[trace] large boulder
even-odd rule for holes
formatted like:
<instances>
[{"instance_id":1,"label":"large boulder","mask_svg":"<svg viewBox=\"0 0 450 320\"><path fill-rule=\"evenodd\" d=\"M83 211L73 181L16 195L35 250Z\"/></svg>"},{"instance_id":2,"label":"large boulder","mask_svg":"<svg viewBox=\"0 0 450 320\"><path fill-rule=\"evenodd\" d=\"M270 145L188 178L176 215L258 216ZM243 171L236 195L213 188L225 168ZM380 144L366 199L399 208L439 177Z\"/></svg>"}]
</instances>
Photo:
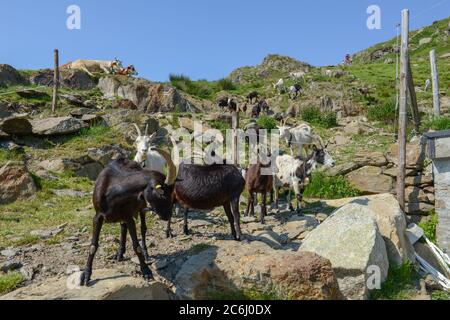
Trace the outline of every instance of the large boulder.
<instances>
[{"instance_id":1,"label":"large boulder","mask_svg":"<svg viewBox=\"0 0 450 320\"><path fill-rule=\"evenodd\" d=\"M0 131L2 131L10 135L15 135L19 136L22 135L27 135L32 133L32 126L30 122L26 117L18 115L19 116L13 116L0 120Z\"/></svg>"},{"instance_id":2,"label":"large boulder","mask_svg":"<svg viewBox=\"0 0 450 320\"><path fill-rule=\"evenodd\" d=\"M13 202L17 200L28 199L34 196L36 192L36 186L32 177L28 171L24 164L16 162L8 162L0 168L0 204L5 204Z\"/></svg>"},{"instance_id":3,"label":"large boulder","mask_svg":"<svg viewBox=\"0 0 450 320\"><path fill-rule=\"evenodd\" d=\"M26 83L26 80L22 77L18 71L11 66L6 64L0 64L0 87L12 86Z\"/></svg>"},{"instance_id":4,"label":"large boulder","mask_svg":"<svg viewBox=\"0 0 450 320\"><path fill-rule=\"evenodd\" d=\"M129 78L124 79L120 77L104 77L99 80L98 87L106 98L113 98L118 97L132 101L137 106L139 110L146 113L169 112L177 111L182 112L192 111L190 104L174 87L153 83L143 79Z\"/></svg>"},{"instance_id":5,"label":"large boulder","mask_svg":"<svg viewBox=\"0 0 450 320\"><path fill-rule=\"evenodd\" d=\"M31 122L33 129L34 134L43 136L60 135L69 134L77 132L84 128L88 127L84 122L78 119L71 117L55 117L53 118L49 118L36 120L32 120Z\"/></svg>"},{"instance_id":6,"label":"large boulder","mask_svg":"<svg viewBox=\"0 0 450 320\"><path fill-rule=\"evenodd\" d=\"M394 180L392 177L382 174L382 170L380 167L370 166L365 166L349 173L345 176L350 183L364 194L374 194L389 193L393 191L394 185Z\"/></svg>"},{"instance_id":7,"label":"large boulder","mask_svg":"<svg viewBox=\"0 0 450 320\"><path fill-rule=\"evenodd\" d=\"M350 204L357 204L365 207L369 210L368 213L376 222L379 230L385 242L388 256L390 262L396 265L400 265L408 261L415 262L414 250L405 234L407 225L406 217L402 211L396 198L391 194L381 194L377 195L332 200L327 200L327 205L338 208Z\"/></svg>"},{"instance_id":8,"label":"large boulder","mask_svg":"<svg viewBox=\"0 0 450 320\"><path fill-rule=\"evenodd\" d=\"M406 150L406 169L422 169L425 158L425 145L418 142L407 143ZM398 166L398 157L399 159L398 150L398 144L391 145L386 154L386 157L388 160Z\"/></svg>"},{"instance_id":9,"label":"large boulder","mask_svg":"<svg viewBox=\"0 0 450 320\"><path fill-rule=\"evenodd\" d=\"M172 294L168 288L163 284L159 282L147 282L140 278L133 277L117 271L104 269L100 270L95 270L93 274L97 280L87 287L80 287L77 283L80 274L76 273L69 277L47 279L44 283L36 284L22 288L0 297L0 300L168 300L172 299Z\"/></svg>"},{"instance_id":10,"label":"large boulder","mask_svg":"<svg viewBox=\"0 0 450 320\"><path fill-rule=\"evenodd\" d=\"M328 299L341 299L342 295L339 291L336 279L329 261L313 253L307 252L298 253L289 251L275 250L262 242L256 241L249 243L239 243L227 241L218 241L210 248L190 258L183 264L174 281L178 297L184 299L203 299L214 298L218 294L223 297L235 295L246 290L255 290L262 292L269 290L277 292L277 297L305 300Z\"/></svg>"},{"instance_id":11,"label":"large boulder","mask_svg":"<svg viewBox=\"0 0 450 320\"><path fill-rule=\"evenodd\" d=\"M97 85L97 81L84 71L78 70L64 70L60 72L60 82L62 86L72 89L81 90L89 90L95 88ZM54 78L54 71L50 69L44 69L46 70L41 70L34 74L30 78L30 82L36 85L53 86Z\"/></svg>"},{"instance_id":12,"label":"large boulder","mask_svg":"<svg viewBox=\"0 0 450 320\"><path fill-rule=\"evenodd\" d=\"M338 279L339 287L343 295L349 299L367 299L369 296L369 290L367 284L367 280L372 274L372 268L378 268L381 283L385 280L388 272L389 264L385 244L375 221L371 216L371 210L362 205L351 203L337 210L331 217L326 220L309 234L304 241L299 250L302 252L313 252L331 261L333 268Z\"/></svg>"}]
</instances>

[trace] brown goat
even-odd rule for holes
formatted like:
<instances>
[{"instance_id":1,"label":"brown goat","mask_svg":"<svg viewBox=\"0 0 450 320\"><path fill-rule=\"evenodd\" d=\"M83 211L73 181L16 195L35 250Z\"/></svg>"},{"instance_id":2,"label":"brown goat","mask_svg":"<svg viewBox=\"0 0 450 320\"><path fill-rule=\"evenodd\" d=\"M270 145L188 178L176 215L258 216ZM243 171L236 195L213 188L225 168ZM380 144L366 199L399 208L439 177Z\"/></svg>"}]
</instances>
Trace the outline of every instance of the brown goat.
<instances>
[{"instance_id":1,"label":"brown goat","mask_svg":"<svg viewBox=\"0 0 450 320\"><path fill-rule=\"evenodd\" d=\"M246 211L245 216L249 216L249 212L254 217L254 209L255 201L257 201L257 194L262 193L261 215L260 218L261 223L264 224L265 222L266 211L267 193L271 194L271 202L272 200L272 194L271 192L273 184L273 175L262 175L261 170L264 168L269 168L269 165L264 165L259 162L251 166L248 169L245 176L246 184L246 188L249 194L249 198Z\"/></svg>"}]
</instances>

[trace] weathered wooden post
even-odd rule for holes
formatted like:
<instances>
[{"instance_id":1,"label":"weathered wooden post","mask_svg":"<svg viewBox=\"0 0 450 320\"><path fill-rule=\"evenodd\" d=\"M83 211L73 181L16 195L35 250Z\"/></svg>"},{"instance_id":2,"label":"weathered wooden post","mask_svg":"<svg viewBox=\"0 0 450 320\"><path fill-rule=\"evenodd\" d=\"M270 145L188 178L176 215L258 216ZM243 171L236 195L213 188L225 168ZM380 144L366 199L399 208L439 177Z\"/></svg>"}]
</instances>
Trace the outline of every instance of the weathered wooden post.
<instances>
[{"instance_id":1,"label":"weathered wooden post","mask_svg":"<svg viewBox=\"0 0 450 320\"><path fill-rule=\"evenodd\" d=\"M55 112L57 107L58 94L59 86L59 54L58 49L54 49L54 80L53 93L52 108L52 112Z\"/></svg>"},{"instance_id":2,"label":"weathered wooden post","mask_svg":"<svg viewBox=\"0 0 450 320\"><path fill-rule=\"evenodd\" d=\"M238 138L239 118L239 112L237 111L233 111L232 114L232 144L233 160L235 165L238 165L239 152L238 151Z\"/></svg>"},{"instance_id":3,"label":"weathered wooden post","mask_svg":"<svg viewBox=\"0 0 450 320\"><path fill-rule=\"evenodd\" d=\"M417 98L415 88L412 71L409 56L408 58L408 68L407 77L408 89L410 96L412 111L414 123L415 130L417 135L420 131L420 115L418 107Z\"/></svg>"},{"instance_id":4,"label":"weathered wooden post","mask_svg":"<svg viewBox=\"0 0 450 320\"><path fill-rule=\"evenodd\" d=\"M440 109L439 88L439 78L437 66L436 61L436 54L434 49L430 51L430 59L432 76L433 98L433 102L434 116L436 117L440 116Z\"/></svg>"},{"instance_id":5,"label":"weathered wooden post","mask_svg":"<svg viewBox=\"0 0 450 320\"><path fill-rule=\"evenodd\" d=\"M406 156L406 139L407 117L407 101L408 85L407 81L408 75L408 65L409 27L409 10L405 9L402 12L402 21L401 44L400 71L400 85L399 116L398 149L399 158L398 161L397 188L397 198L400 205L403 210L405 209L405 178Z\"/></svg>"}]
</instances>

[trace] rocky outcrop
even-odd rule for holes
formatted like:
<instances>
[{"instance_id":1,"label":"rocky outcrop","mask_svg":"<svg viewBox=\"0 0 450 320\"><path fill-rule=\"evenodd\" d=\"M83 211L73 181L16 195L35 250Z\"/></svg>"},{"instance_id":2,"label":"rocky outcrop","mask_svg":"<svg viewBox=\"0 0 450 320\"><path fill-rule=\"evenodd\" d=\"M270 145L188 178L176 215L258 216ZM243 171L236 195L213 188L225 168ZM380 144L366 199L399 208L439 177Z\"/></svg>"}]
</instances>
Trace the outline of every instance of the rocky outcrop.
<instances>
[{"instance_id":1,"label":"rocky outcrop","mask_svg":"<svg viewBox=\"0 0 450 320\"><path fill-rule=\"evenodd\" d=\"M36 186L32 177L24 164L16 162L8 162L0 168L0 204L5 204L13 202L19 200L28 199L34 196L36 192Z\"/></svg>"},{"instance_id":2,"label":"rocky outcrop","mask_svg":"<svg viewBox=\"0 0 450 320\"><path fill-rule=\"evenodd\" d=\"M331 261L333 268L338 279L339 287L342 293L346 298L353 299L367 299L369 295L369 290L367 286L367 282L372 270L367 268L376 268L379 272L381 283L385 280L389 266L385 244L375 221L371 216L371 210L362 205L351 203L337 210L334 214L315 229L307 236L300 248L301 252L309 251L317 254Z\"/></svg>"},{"instance_id":3,"label":"rocky outcrop","mask_svg":"<svg viewBox=\"0 0 450 320\"><path fill-rule=\"evenodd\" d=\"M15 85L26 84L26 81L21 75L18 71L11 66L6 64L0 64L0 87L13 86Z\"/></svg>"},{"instance_id":4,"label":"rocky outcrop","mask_svg":"<svg viewBox=\"0 0 450 320\"><path fill-rule=\"evenodd\" d=\"M385 242L388 256L390 262L399 265L407 261L414 262L415 260L414 251L405 234L407 225L405 216L401 209L397 200L392 194L380 194L375 195L326 201L327 205L333 207L341 207L350 204L358 204L370 210L369 214L376 222L379 230Z\"/></svg>"},{"instance_id":5,"label":"rocky outcrop","mask_svg":"<svg viewBox=\"0 0 450 320\"><path fill-rule=\"evenodd\" d=\"M77 90L89 90L95 88L97 85L97 81L84 71L78 70L60 70L60 84L64 87ZM45 69L46 70L41 70L34 74L30 78L30 82L36 85L53 86L54 78L54 74L53 70Z\"/></svg>"},{"instance_id":6,"label":"rocky outcrop","mask_svg":"<svg viewBox=\"0 0 450 320\"><path fill-rule=\"evenodd\" d=\"M36 120L32 120L31 122L33 129L34 134L42 136L61 135L75 133L88 126L84 122L78 119L71 117L56 117L54 118L49 118Z\"/></svg>"},{"instance_id":7,"label":"rocky outcrop","mask_svg":"<svg viewBox=\"0 0 450 320\"><path fill-rule=\"evenodd\" d=\"M394 181L392 177L382 174L382 170L380 167L370 166L366 166L354 171L353 171L346 175L347 180L355 187L359 190L364 194L372 194L389 193L393 191L394 185Z\"/></svg>"},{"instance_id":8,"label":"rocky outcrop","mask_svg":"<svg viewBox=\"0 0 450 320\"><path fill-rule=\"evenodd\" d=\"M169 289L163 284L159 282L147 282L140 278L132 277L114 270L104 270L95 270L93 274L97 280L87 287L79 287L79 282L80 272L75 273L68 277L48 279L44 283L36 284L22 288L0 297L0 300L168 300L172 299L172 295Z\"/></svg>"},{"instance_id":9,"label":"rocky outcrop","mask_svg":"<svg viewBox=\"0 0 450 320\"><path fill-rule=\"evenodd\" d=\"M113 98L118 97L129 100L135 104L140 111L145 113L168 112L178 111L181 112L191 112L195 111L190 104L175 88L161 84L157 84L143 79L114 77L104 77L99 80L98 87L106 98Z\"/></svg>"},{"instance_id":10,"label":"rocky outcrop","mask_svg":"<svg viewBox=\"0 0 450 320\"><path fill-rule=\"evenodd\" d=\"M267 245L259 241L254 241L250 243L239 243L227 241L218 241L210 248L192 257L185 262L175 278L177 296L184 299L209 299L207 298L234 296L238 293L247 290L256 290L260 292L275 291L281 300L287 298L304 300L323 299L342 299L331 265L329 261L313 253L307 252L298 253L279 250L274 250Z\"/></svg>"},{"instance_id":11,"label":"rocky outcrop","mask_svg":"<svg viewBox=\"0 0 450 320\"><path fill-rule=\"evenodd\" d=\"M32 132L32 126L30 122L25 116L18 115L16 116L11 116L7 118L0 120L0 131L2 131L10 135L15 135L19 136L31 134Z\"/></svg>"}]
</instances>

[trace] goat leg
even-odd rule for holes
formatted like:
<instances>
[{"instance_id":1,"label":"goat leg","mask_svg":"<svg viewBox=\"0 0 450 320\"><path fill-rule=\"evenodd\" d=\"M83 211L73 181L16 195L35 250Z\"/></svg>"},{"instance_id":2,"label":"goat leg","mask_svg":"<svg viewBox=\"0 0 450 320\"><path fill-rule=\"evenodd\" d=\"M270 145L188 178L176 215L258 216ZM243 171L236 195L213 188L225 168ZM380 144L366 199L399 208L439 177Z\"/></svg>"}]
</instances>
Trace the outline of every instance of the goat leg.
<instances>
[{"instance_id":1,"label":"goat leg","mask_svg":"<svg viewBox=\"0 0 450 320\"><path fill-rule=\"evenodd\" d=\"M188 222L188 209L186 208L184 212L184 230L183 230L185 235L189 235L190 231L189 233Z\"/></svg>"},{"instance_id":2,"label":"goat leg","mask_svg":"<svg viewBox=\"0 0 450 320\"><path fill-rule=\"evenodd\" d=\"M250 190L249 195L249 197L247 203L248 201L246 209L244 216L248 217L249 215L251 205L253 202L253 194Z\"/></svg>"},{"instance_id":3,"label":"goat leg","mask_svg":"<svg viewBox=\"0 0 450 320\"><path fill-rule=\"evenodd\" d=\"M121 223L120 228L121 228L120 235L120 240L119 247L118 251L113 259L119 262L124 261L124 255L126 251L126 243L127 229L127 225L123 223Z\"/></svg>"},{"instance_id":4,"label":"goat leg","mask_svg":"<svg viewBox=\"0 0 450 320\"><path fill-rule=\"evenodd\" d=\"M230 226L232 235L235 240L237 237L236 233L234 217L231 209L231 205L230 203L226 203L223 207L228 219Z\"/></svg>"},{"instance_id":5,"label":"goat leg","mask_svg":"<svg viewBox=\"0 0 450 320\"><path fill-rule=\"evenodd\" d=\"M134 250L139 260L141 272L145 280L152 280L153 276L151 271L145 261L144 255L143 254L143 250L139 244L138 238L137 236L136 225L133 218L132 218L127 221L128 231L129 229L129 231L133 246L133 250Z\"/></svg>"},{"instance_id":6,"label":"goat leg","mask_svg":"<svg viewBox=\"0 0 450 320\"><path fill-rule=\"evenodd\" d=\"M263 192L262 195L261 212L261 224L265 224L266 208L267 196L267 192Z\"/></svg>"},{"instance_id":7,"label":"goat leg","mask_svg":"<svg viewBox=\"0 0 450 320\"><path fill-rule=\"evenodd\" d=\"M93 219L93 234L88 258L86 266L80 277L80 286L87 286L90 281L92 273L92 269L93 261L99 245L99 238L102 226L104 221L102 216L97 213Z\"/></svg>"},{"instance_id":8,"label":"goat leg","mask_svg":"<svg viewBox=\"0 0 450 320\"><path fill-rule=\"evenodd\" d=\"M231 200L231 207L232 213L234 220L234 226L236 235L235 238L236 241L241 241L242 237L242 234L240 226L240 220L239 201L239 197L236 198Z\"/></svg>"},{"instance_id":9,"label":"goat leg","mask_svg":"<svg viewBox=\"0 0 450 320\"><path fill-rule=\"evenodd\" d=\"M143 211L140 212L141 231L141 235L142 239L141 238L143 254L145 259L145 261L150 261L150 257L149 256L147 247L146 240L147 229L145 212Z\"/></svg>"},{"instance_id":10,"label":"goat leg","mask_svg":"<svg viewBox=\"0 0 450 320\"><path fill-rule=\"evenodd\" d=\"M171 217L168 221L166 229L166 238L173 238L174 236L172 232L171 225Z\"/></svg>"}]
</instances>

